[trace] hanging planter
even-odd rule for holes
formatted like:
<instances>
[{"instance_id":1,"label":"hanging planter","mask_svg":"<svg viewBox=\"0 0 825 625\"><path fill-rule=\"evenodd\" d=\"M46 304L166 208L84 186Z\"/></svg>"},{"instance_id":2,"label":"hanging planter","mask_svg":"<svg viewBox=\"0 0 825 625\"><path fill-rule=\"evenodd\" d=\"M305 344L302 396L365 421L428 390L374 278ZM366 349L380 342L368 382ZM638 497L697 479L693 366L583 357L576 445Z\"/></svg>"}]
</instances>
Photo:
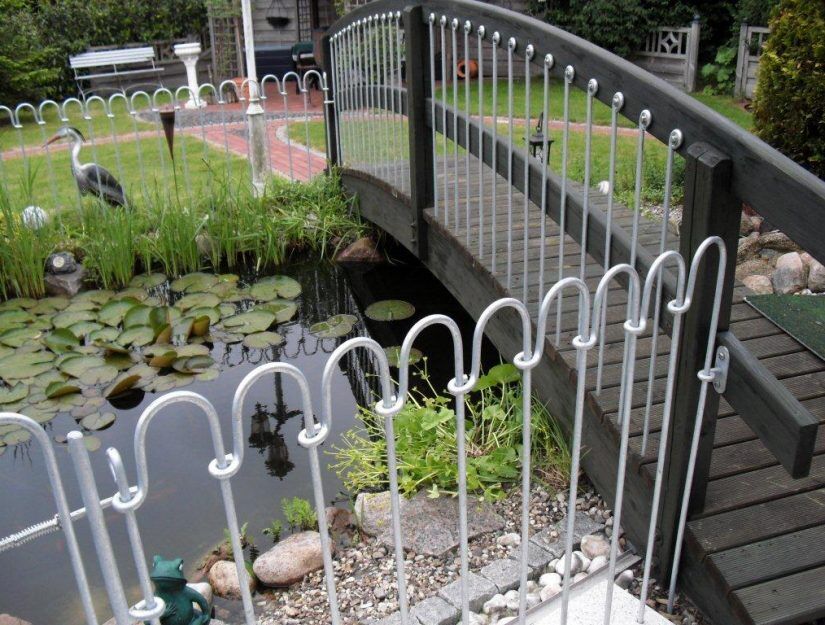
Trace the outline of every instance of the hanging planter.
<instances>
[{"instance_id":1,"label":"hanging planter","mask_svg":"<svg viewBox=\"0 0 825 625\"><path fill-rule=\"evenodd\" d=\"M283 1L284 0L272 0L272 1L266 13L266 20L273 28L278 29L286 27L292 20L287 8Z\"/></svg>"}]
</instances>

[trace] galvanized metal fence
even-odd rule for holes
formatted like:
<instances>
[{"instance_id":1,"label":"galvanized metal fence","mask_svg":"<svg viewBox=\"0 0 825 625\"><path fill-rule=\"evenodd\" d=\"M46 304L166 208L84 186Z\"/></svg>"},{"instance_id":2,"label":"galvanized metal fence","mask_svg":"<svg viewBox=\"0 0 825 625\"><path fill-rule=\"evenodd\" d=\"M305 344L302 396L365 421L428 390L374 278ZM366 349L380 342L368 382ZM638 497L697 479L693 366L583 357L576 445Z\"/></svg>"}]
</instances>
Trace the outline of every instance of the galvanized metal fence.
<instances>
[{"instance_id":1,"label":"galvanized metal fence","mask_svg":"<svg viewBox=\"0 0 825 625\"><path fill-rule=\"evenodd\" d=\"M174 91L163 87L153 91L118 92L106 98L94 94L82 100L73 97L60 102L51 100L0 107L0 163L0 184L13 199L47 208L62 208L81 203L81 196L71 176L69 155L62 144L47 144L49 137L65 126L75 127L84 138L82 158L107 168L123 186L128 198L149 200L156 196L192 202L203 197L219 179L230 185L247 182L251 178L246 110L251 86L249 79L239 82L228 80L218 85L203 83L195 91L184 85ZM271 175L295 181L306 181L325 171L328 139L324 118L331 113L326 74L313 70L301 76L294 72L263 76L258 89L266 121L266 158ZM166 135L173 126L174 139Z\"/></svg>"},{"instance_id":2,"label":"galvanized metal fence","mask_svg":"<svg viewBox=\"0 0 825 625\"><path fill-rule=\"evenodd\" d=\"M519 624L526 622L530 543L532 372L545 355L545 333L557 300L567 291L579 298L577 334L569 341L576 352L575 414L570 440L572 464L567 509L564 559L566 570L571 571L588 362L588 355L604 336L602 317L610 285L619 278L628 284L628 304L625 322L620 404L621 448L616 475L616 494L607 579L613 580L617 563L638 337L646 331L660 271L667 265L677 276L676 296L664 304L674 320L674 333L692 303L702 261L716 259L716 297L711 326L718 320L726 258L722 240L712 237L703 243L688 267L678 252L668 251L656 258L652 271L643 278L628 264L613 265L601 278L594 294L580 277L566 277L552 285L543 296L535 316L524 302L511 297L492 302L480 316L473 334L470 363L465 363L461 332L453 319L436 313L418 321L407 334L400 349L397 385L393 380L386 353L376 341L365 336L349 339L333 350L325 366L319 394L314 394L305 373L291 363L275 362L259 366L245 377L236 390L230 415L220 415L205 397L188 391L174 391L153 401L141 414L134 433L134 482L118 449L110 448L106 452L116 491L102 500L80 431L68 434L69 450L85 507L70 511L50 440L41 426L24 415L0 412L0 425L11 424L29 431L42 449L57 509L56 520L24 529L0 541L0 551L18 546L57 526L64 534L88 625L98 624L74 525L85 517L91 526L94 548L104 578L108 599L118 625L147 620L156 625L165 605L153 595L142 538L135 514L147 501L149 486L146 436L154 417L184 402L200 409L211 434L215 456L206 469L219 483L240 587L246 625L256 624L255 610L248 584L231 480L244 462L245 443L243 415L245 397L258 380L274 376L287 377L300 391L305 424L297 440L308 452L314 500L322 544L327 597L332 625L342 624L325 513L325 496L319 449L335 426L331 381L341 362L348 363L356 353L365 353L377 368L379 396L374 409L383 419L392 512L392 525L400 614L404 625L412 622L406 587L394 421L407 402L410 374L410 353L419 335L434 326L444 326L452 338L452 345L433 357L452 358L455 375L446 388L455 399L457 447L462 623L469 624L469 592L468 501L465 438L465 399L479 381L482 342L489 320L507 310L521 321L522 351L511 359L522 375L521 539ZM680 355L675 347L668 356L668 374L648 539L644 549L644 573L637 621L643 623L655 545L655 534L667 449L667 432L674 403L675 371ZM119 575L124 565L116 562L103 511L107 506L123 514L142 595L131 607ZM714 367L715 346L712 338L705 347L704 367L697 372L704 394L722 379L720 370ZM695 415L693 446L679 528L680 536L685 523L692 470L703 419L704 401ZM561 600L561 623L567 623L570 601L575 595L571 575L566 575ZM612 583L604 598L604 623L611 622ZM228 451L221 431L221 420L231 420L232 437ZM679 562L678 542L671 583L672 599Z\"/></svg>"}]
</instances>

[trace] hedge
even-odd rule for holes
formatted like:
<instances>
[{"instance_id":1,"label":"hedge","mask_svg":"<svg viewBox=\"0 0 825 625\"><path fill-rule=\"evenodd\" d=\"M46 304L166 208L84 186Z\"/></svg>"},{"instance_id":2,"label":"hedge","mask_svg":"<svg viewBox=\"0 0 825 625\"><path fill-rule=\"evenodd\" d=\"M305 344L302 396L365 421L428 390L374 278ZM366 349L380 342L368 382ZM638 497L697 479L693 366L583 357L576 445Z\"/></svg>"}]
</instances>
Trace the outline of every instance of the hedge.
<instances>
[{"instance_id":1,"label":"hedge","mask_svg":"<svg viewBox=\"0 0 825 625\"><path fill-rule=\"evenodd\" d=\"M820 177L825 177L825 3L821 0L782 0L769 23L771 30L760 61L754 109L754 121L757 134L767 142Z\"/></svg>"}]
</instances>

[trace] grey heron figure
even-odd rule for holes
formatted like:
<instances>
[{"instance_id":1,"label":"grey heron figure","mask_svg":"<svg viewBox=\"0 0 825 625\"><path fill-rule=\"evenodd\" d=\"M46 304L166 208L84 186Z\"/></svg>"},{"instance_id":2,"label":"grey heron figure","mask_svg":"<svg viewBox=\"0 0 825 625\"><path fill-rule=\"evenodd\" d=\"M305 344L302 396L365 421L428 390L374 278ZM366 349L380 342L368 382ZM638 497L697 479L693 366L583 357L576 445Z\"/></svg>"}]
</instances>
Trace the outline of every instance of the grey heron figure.
<instances>
[{"instance_id":1,"label":"grey heron figure","mask_svg":"<svg viewBox=\"0 0 825 625\"><path fill-rule=\"evenodd\" d=\"M96 163L81 163L79 159L80 150L85 139L78 129L68 126L64 126L45 144L48 145L64 138L71 142L71 170L80 191L82 195L95 195L113 206L126 206L127 202L124 189L111 172Z\"/></svg>"}]
</instances>

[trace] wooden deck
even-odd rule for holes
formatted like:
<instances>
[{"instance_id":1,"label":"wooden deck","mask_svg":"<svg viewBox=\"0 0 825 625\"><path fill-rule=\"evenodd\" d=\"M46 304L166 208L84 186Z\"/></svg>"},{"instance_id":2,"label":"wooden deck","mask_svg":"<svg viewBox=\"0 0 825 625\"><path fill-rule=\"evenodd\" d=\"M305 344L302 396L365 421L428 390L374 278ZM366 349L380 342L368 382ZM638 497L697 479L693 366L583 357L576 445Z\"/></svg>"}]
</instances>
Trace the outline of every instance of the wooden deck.
<instances>
[{"instance_id":1,"label":"wooden deck","mask_svg":"<svg viewBox=\"0 0 825 625\"><path fill-rule=\"evenodd\" d=\"M825 617L825 431L820 428L810 477L793 480L745 423L722 398L718 419L704 510L689 521L680 585L715 624L795 624ZM470 221L465 220L467 180L462 156L456 169L448 158L449 224L443 211L427 210L427 264L473 316L498 296L522 296L524 233L527 227L528 300L534 311L538 300L538 265L541 248L545 247L545 289L557 280L559 226L548 220L545 240L540 237L540 209L530 203L526 223L523 218L524 197L514 189L512 235L514 253L510 289L506 285L506 262L508 182L499 176L497 186L496 247L499 255L495 272L489 252L492 245L492 170L484 172L484 232L479 232L477 160L472 159L470 181ZM815 415L825 422L825 363L743 301L747 288L736 285L730 331ZM626 294L617 286L610 295L602 393L595 395L595 366L590 374L584 441L591 448L583 460L586 471L605 495L611 498L613 486L604 476L615 470L619 432L616 426L620 379ZM653 394L656 401L651 420L651 436L646 455L640 453L651 339L649 331L638 340L624 528L632 539L641 532L653 482L664 391L666 358L658 358ZM359 167L360 172L345 171L344 183L361 196L362 212L404 243L409 236L409 223L389 216L394 202L407 202L408 170L404 163L372 169L387 185L381 190L367 168ZM546 373L537 370L535 390L563 420L573 398L559 398L561 389L572 397L575 352L569 345L578 321L572 296L561 319L562 346L557 352L547 340ZM639 242L656 253L661 224L642 219ZM518 337L504 328L491 328L491 338L504 354L518 349ZM565 240L565 275L578 275L580 247L568 236ZM591 258L585 268L589 286L595 288L603 267ZM633 217L627 208L615 205L615 222L629 229ZM591 193L591 210L604 210L606 197ZM668 354L670 339L660 335L656 346L657 354ZM439 196L443 196L443 162L437 162ZM459 222L453 218L454 189L458 189ZM678 249L678 239L671 233L666 247ZM479 235L486 253L478 257ZM590 350L591 362L595 362L597 350Z\"/></svg>"}]
</instances>

